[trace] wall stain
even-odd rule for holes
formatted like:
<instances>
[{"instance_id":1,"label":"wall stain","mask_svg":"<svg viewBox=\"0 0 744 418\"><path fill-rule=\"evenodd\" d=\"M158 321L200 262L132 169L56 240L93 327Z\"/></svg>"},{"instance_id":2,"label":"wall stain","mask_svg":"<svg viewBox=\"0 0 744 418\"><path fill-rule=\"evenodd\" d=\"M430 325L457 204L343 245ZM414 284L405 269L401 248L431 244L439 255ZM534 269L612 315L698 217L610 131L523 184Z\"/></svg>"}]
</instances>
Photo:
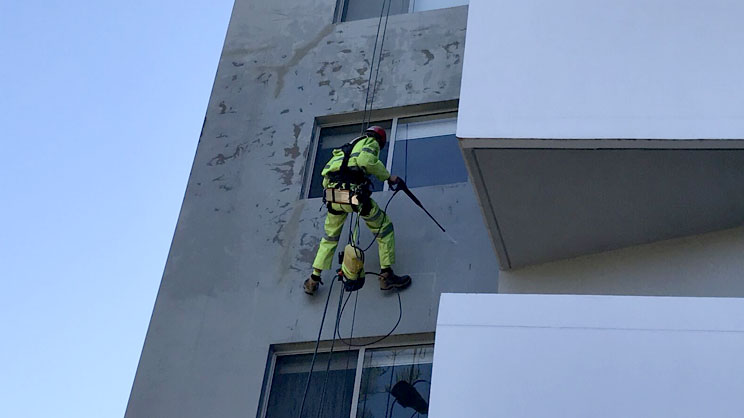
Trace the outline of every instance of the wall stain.
<instances>
[{"instance_id":1,"label":"wall stain","mask_svg":"<svg viewBox=\"0 0 744 418\"><path fill-rule=\"evenodd\" d=\"M422 49L421 52L426 56L426 60L423 64L423 65L427 65L434 59L434 55L427 49Z\"/></svg>"},{"instance_id":2,"label":"wall stain","mask_svg":"<svg viewBox=\"0 0 744 418\"><path fill-rule=\"evenodd\" d=\"M291 160L280 164L275 164L275 168L270 169L278 173L279 173L281 181L285 185L292 185L292 180L294 173L294 166L295 160Z\"/></svg>"},{"instance_id":3,"label":"wall stain","mask_svg":"<svg viewBox=\"0 0 744 418\"><path fill-rule=\"evenodd\" d=\"M303 125L304 127L305 122L303 122L299 124L293 124L294 130L294 138L297 140L301 132Z\"/></svg>"},{"instance_id":4,"label":"wall stain","mask_svg":"<svg viewBox=\"0 0 744 418\"><path fill-rule=\"evenodd\" d=\"M274 97L277 98L284 87L286 74L291 68L295 66L314 48L328 35L333 32L334 26L333 24L328 24L315 35L315 37L310 40L304 45L294 50L293 54L287 63L281 65L268 68L276 72L277 76L277 81L274 93Z\"/></svg>"},{"instance_id":5,"label":"wall stain","mask_svg":"<svg viewBox=\"0 0 744 418\"><path fill-rule=\"evenodd\" d=\"M221 165L225 164L228 160L233 159L238 157L244 149L244 146L241 144L236 147L232 155L226 156L221 153L211 159L207 164L208 166Z\"/></svg>"}]
</instances>

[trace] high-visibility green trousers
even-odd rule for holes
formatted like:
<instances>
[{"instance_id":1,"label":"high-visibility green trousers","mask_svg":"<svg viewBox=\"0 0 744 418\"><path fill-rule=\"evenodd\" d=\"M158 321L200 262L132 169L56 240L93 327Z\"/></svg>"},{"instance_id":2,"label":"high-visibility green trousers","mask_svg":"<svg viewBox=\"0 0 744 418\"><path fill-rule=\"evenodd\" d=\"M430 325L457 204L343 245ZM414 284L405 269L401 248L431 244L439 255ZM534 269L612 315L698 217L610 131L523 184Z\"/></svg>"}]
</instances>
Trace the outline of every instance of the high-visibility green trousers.
<instances>
[{"instance_id":1,"label":"high-visibility green trousers","mask_svg":"<svg viewBox=\"0 0 744 418\"><path fill-rule=\"evenodd\" d=\"M348 214L354 211L352 205L331 204L333 210L344 213L340 214L327 213L324 227L325 235L321 240L317 254L313 263L313 268L319 270L326 270L330 269L339 241L343 226ZM367 216L361 216L372 233L377 235L379 254L381 269L391 267L395 261L395 242L393 225L390 219L374 200L370 199L371 208Z\"/></svg>"}]
</instances>

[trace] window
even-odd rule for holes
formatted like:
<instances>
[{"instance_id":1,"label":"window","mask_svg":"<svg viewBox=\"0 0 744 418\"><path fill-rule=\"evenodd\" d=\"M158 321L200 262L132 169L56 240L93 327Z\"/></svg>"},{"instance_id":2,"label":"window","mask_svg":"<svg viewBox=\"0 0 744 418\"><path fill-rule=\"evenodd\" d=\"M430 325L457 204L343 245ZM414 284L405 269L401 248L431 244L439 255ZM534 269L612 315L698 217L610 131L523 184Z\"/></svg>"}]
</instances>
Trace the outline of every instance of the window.
<instances>
[{"instance_id":1,"label":"window","mask_svg":"<svg viewBox=\"0 0 744 418\"><path fill-rule=\"evenodd\" d=\"M455 183L468 181L467 173L455 134L457 117L457 112L448 112L411 117L398 117L388 120L371 122L385 128L388 133L388 142L380 153L380 159L386 166L390 172L404 179L409 187L420 187ZM306 182L309 198L321 197L323 192L321 171L331 157L332 150L352 140L360 134L361 124L354 125L320 126L316 132L317 148L312 161L313 169L307 173L311 176ZM374 191L386 190L387 185L373 179Z\"/></svg>"},{"instance_id":2,"label":"window","mask_svg":"<svg viewBox=\"0 0 744 418\"><path fill-rule=\"evenodd\" d=\"M407 418L417 415L426 416L432 371L433 344L372 348L333 353L328 374L326 370L328 363L328 353L318 353L304 409L303 416L311 417L320 416L368 418L374 417ZM274 355L267 385L268 396L264 399L261 418L297 418L313 354L278 353ZM418 395L420 403L412 402ZM321 395L325 381L325 396Z\"/></svg>"},{"instance_id":3,"label":"window","mask_svg":"<svg viewBox=\"0 0 744 418\"><path fill-rule=\"evenodd\" d=\"M337 21L351 21L370 18L379 18L380 14L383 9L383 2L390 1L390 15L402 14L464 5L468 4L468 0L339 0L337 8ZM384 13L387 13L387 5L385 5Z\"/></svg>"},{"instance_id":4,"label":"window","mask_svg":"<svg viewBox=\"0 0 744 418\"><path fill-rule=\"evenodd\" d=\"M457 118L455 113L400 119L397 122L395 138L392 168L391 172L403 178L409 187L418 187L461 182L467 182L467 173L455 134Z\"/></svg>"}]
</instances>

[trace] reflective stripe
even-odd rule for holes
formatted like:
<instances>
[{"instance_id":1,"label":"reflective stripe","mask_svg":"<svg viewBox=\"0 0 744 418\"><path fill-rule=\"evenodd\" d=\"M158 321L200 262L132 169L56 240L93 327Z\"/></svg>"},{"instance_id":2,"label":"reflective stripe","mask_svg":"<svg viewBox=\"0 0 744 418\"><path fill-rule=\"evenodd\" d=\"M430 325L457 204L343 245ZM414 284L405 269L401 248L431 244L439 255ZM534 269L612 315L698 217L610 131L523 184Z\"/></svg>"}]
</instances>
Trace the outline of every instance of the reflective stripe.
<instances>
[{"instance_id":1,"label":"reflective stripe","mask_svg":"<svg viewBox=\"0 0 744 418\"><path fill-rule=\"evenodd\" d=\"M362 149L363 152L372 153L370 154L376 155L376 154L375 150L374 150L370 148L366 148L366 147Z\"/></svg>"},{"instance_id":2,"label":"reflective stripe","mask_svg":"<svg viewBox=\"0 0 744 418\"><path fill-rule=\"evenodd\" d=\"M376 214L375 215L366 217L365 220L369 222L372 222L376 220L381 216L383 212L382 210L378 208L378 210Z\"/></svg>"},{"instance_id":3,"label":"reflective stripe","mask_svg":"<svg viewBox=\"0 0 744 418\"><path fill-rule=\"evenodd\" d=\"M338 242L341 236L331 237L327 235L326 235L322 238L325 239L327 241Z\"/></svg>"},{"instance_id":4,"label":"reflective stripe","mask_svg":"<svg viewBox=\"0 0 744 418\"><path fill-rule=\"evenodd\" d=\"M393 225L394 224L390 223L380 232L380 238L382 238L388 235L393 232Z\"/></svg>"},{"instance_id":5,"label":"reflective stripe","mask_svg":"<svg viewBox=\"0 0 744 418\"><path fill-rule=\"evenodd\" d=\"M361 154L358 152L356 153L352 153L350 156L350 158L358 157Z\"/></svg>"}]
</instances>

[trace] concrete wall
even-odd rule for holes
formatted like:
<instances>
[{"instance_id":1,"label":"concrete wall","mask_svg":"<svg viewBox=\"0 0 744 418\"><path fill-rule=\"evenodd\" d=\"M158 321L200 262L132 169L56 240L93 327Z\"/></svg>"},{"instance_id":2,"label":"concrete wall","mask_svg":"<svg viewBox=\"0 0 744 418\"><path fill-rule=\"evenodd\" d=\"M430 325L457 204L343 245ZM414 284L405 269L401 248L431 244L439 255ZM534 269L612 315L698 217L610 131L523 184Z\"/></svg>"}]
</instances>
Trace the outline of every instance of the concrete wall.
<instances>
[{"instance_id":1,"label":"concrete wall","mask_svg":"<svg viewBox=\"0 0 744 418\"><path fill-rule=\"evenodd\" d=\"M582 0L471 0L458 132L459 138L553 138L576 139L617 138L650 139L744 139L744 86L739 76L744 60L740 47L744 40L741 22L744 17L744 3L730 0L622 0L608 1Z\"/></svg>"},{"instance_id":2,"label":"concrete wall","mask_svg":"<svg viewBox=\"0 0 744 418\"><path fill-rule=\"evenodd\" d=\"M315 340L329 281L313 299L302 292L301 283L308 275L322 231L323 213L319 199L303 200L300 195L316 118L361 110L363 103L377 19L332 24L336 0L240 0L236 2L183 204L128 406L126 417L244 417L256 414L266 361L271 344ZM388 209L397 229L398 256L396 271L413 275L413 286L402 293L404 314L398 333L434 332L439 293L444 292L495 292L497 288L497 265L470 183L415 189L416 193L457 242L450 241L401 194ZM385 108L458 99L467 6L390 17L375 107ZM374 280L361 290L355 336L383 335L397 319L397 299L381 294ZM376 245L368 258L368 269L377 268ZM384 202L388 195L380 192L374 198Z\"/></svg>"},{"instance_id":3,"label":"concrete wall","mask_svg":"<svg viewBox=\"0 0 744 418\"><path fill-rule=\"evenodd\" d=\"M642 245L509 271L499 273L499 293L540 293L618 295L744 297L744 228L736 228L723 231Z\"/></svg>"}]
</instances>

